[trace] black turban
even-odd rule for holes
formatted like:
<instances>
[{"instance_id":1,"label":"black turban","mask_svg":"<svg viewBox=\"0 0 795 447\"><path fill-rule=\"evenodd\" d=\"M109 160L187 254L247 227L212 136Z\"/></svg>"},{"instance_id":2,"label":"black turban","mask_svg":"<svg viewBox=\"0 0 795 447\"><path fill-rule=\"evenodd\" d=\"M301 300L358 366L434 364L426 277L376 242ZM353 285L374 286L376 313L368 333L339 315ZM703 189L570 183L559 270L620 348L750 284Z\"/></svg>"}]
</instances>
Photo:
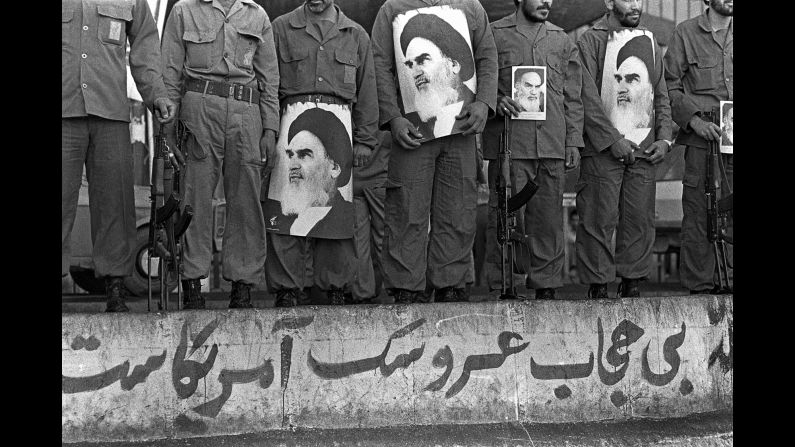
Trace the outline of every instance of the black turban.
<instances>
[{"instance_id":1,"label":"black turban","mask_svg":"<svg viewBox=\"0 0 795 447\"><path fill-rule=\"evenodd\" d=\"M328 157L340 166L341 172L337 180L337 186L344 186L350 179L351 164L345 162L352 159L352 147L350 137L344 125L335 114L320 108L314 107L303 111L290 125L288 132L288 144L292 141L293 137L300 132L305 130L315 135L322 143Z\"/></svg>"},{"instance_id":2,"label":"black turban","mask_svg":"<svg viewBox=\"0 0 795 447\"><path fill-rule=\"evenodd\" d=\"M463 36L446 21L435 14L417 14L408 20L400 35L400 42L402 51L405 56L407 47L412 40L417 37L425 38L438 46L442 53L449 58L458 62L461 67L459 76L462 81L469 80L474 74L474 61L472 55L472 51Z\"/></svg>"},{"instance_id":3,"label":"black turban","mask_svg":"<svg viewBox=\"0 0 795 447\"><path fill-rule=\"evenodd\" d=\"M654 69L653 48L651 39L646 35L640 35L631 39L619 50L616 62L616 71L628 57L634 56L639 58L646 66L649 78L653 78Z\"/></svg>"}]
</instances>

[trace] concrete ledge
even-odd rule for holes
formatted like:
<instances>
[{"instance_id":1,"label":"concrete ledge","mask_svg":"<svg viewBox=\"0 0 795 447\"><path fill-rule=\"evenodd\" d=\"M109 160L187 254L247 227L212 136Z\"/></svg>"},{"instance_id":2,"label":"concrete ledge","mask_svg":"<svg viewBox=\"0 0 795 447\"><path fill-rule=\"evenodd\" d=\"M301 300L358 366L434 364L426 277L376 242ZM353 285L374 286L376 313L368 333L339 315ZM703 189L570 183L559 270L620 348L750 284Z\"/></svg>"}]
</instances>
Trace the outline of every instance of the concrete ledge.
<instances>
[{"instance_id":1,"label":"concrete ledge","mask_svg":"<svg viewBox=\"0 0 795 447\"><path fill-rule=\"evenodd\" d=\"M64 442L130 440L226 435L292 428L342 428L520 422L559 423L677 417L732 408L733 297L729 296L689 296L608 301L496 302L445 304L360 306L177 312L165 314L71 314L62 316L62 437Z\"/></svg>"}]
</instances>

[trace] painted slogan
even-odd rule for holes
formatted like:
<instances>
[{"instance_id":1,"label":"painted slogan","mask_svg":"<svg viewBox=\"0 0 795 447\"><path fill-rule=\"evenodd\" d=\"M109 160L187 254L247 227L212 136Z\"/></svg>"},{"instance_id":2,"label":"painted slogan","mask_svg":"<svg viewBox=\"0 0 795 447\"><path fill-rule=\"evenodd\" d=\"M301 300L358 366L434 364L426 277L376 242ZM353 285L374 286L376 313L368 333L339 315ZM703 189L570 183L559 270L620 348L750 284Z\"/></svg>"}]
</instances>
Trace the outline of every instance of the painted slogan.
<instances>
[{"instance_id":1,"label":"painted slogan","mask_svg":"<svg viewBox=\"0 0 795 447\"><path fill-rule=\"evenodd\" d=\"M332 320L309 314L262 318L261 313L243 325L238 320L223 328L225 315L177 320L165 332L173 334L175 346L142 348L134 359L115 351L115 361L90 362L89 358L109 359L98 335L65 334L62 391L66 408L80 408L79 402L102 402L101 394L117 406L127 393L138 393L136 399L151 403L152 398L180 402L160 404L177 410L169 416L177 430L204 434L213 420L230 411L222 420L244 411L260 411L259 420L304 412L301 408L323 402L333 413L335 402L345 402L345 411L402 404L432 406L448 400L453 407L514 394L516 385L537 399L571 400L571 405L589 405L604 413L604 397L618 410L633 399L659 399L662 392L669 400L713 393L708 377L713 366L716 374L731 374L733 367L733 330L731 310L721 301L708 307L708 333L723 333L728 320L728 333L706 342L704 325L683 320L675 326L645 328L631 315L593 318L597 330L574 336L567 332L523 333L517 317L476 312L442 318L372 314L351 316L357 321L364 317L370 323L333 323L335 328L324 328ZM367 337L360 325L378 329L379 336ZM632 385L609 388L629 379ZM279 420L267 424L285 425ZM267 413L261 408L276 407ZM626 395L630 388L636 396Z\"/></svg>"},{"instance_id":2,"label":"painted slogan","mask_svg":"<svg viewBox=\"0 0 795 447\"><path fill-rule=\"evenodd\" d=\"M601 87L601 97L604 109L614 127L627 139L638 145L642 151L655 141L654 89L651 80L655 72L655 49L653 35L649 30L625 29L609 33L606 47Z\"/></svg>"},{"instance_id":3,"label":"painted slogan","mask_svg":"<svg viewBox=\"0 0 795 447\"><path fill-rule=\"evenodd\" d=\"M264 209L267 230L285 235L302 236L330 239L347 239L353 237L352 166L353 156L350 106L317 102L296 102L286 106L282 114L280 131L277 143L278 160L271 174L267 200Z\"/></svg>"},{"instance_id":4,"label":"painted slogan","mask_svg":"<svg viewBox=\"0 0 795 447\"><path fill-rule=\"evenodd\" d=\"M398 14L393 21L393 43L404 115L420 132L424 141L462 132L465 119L456 120L464 105L473 102L477 91L476 73L467 19L463 11L445 5L417 9Z\"/></svg>"}]
</instances>

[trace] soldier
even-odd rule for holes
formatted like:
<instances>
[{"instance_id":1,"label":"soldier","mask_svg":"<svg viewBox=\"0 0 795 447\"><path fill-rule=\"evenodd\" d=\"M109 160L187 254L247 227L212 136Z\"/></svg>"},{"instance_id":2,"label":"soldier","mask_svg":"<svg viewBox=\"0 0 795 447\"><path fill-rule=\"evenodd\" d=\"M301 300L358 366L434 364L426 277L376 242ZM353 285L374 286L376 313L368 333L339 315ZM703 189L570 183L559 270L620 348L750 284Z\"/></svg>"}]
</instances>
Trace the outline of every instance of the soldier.
<instances>
[{"instance_id":1,"label":"soldier","mask_svg":"<svg viewBox=\"0 0 795 447\"><path fill-rule=\"evenodd\" d=\"M528 83L528 95L519 95L540 110L542 103L546 109L546 120L511 120L511 148L513 191L520 191L530 179L539 185L538 192L526 205L522 217L524 233L528 235L531 254L527 287L535 289L535 299L554 299L555 289L562 286L565 241L563 231L563 195L565 183L565 170L576 168L580 160L580 149L583 145L582 132L583 108L580 96L582 78L577 47L562 29L546 21L553 2L549 0L515 0L516 12L491 24L499 57L499 79L497 113L500 118L507 114L518 117L520 111L529 111L534 107L525 107L511 97L512 66L547 66L546 98L543 102L543 91L538 88L542 83L540 76L533 70L517 76L517 84ZM491 290L501 289L500 252L496 242L497 212L497 198L495 184L498 173L496 159L503 119L490 120L484 133L484 158L489 159L490 207L487 251L487 279Z\"/></svg>"},{"instance_id":2,"label":"soldier","mask_svg":"<svg viewBox=\"0 0 795 447\"><path fill-rule=\"evenodd\" d=\"M661 51L650 31L639 25L642 9L641 0L605 0L610 12L579 38L578 43L583 68L584 143L576 203L580 221L576 237L577 266L581 281L590 285L588 297L594 299L608 298L607 285L618 276L623 278L617 292L622 297L640 296L638 282L648 276L654 239L655 165L661 161L670 147L671 129L670 109L664 78ZM611 244L615 231L615 250Z\"/></svg>"},{"instance_id":3,"label":"soldier","mask_svg":"<svg viewBox=\"0 0 795 447\"><path fill-rule=\"evenodd\" d=\"M681 260L681 283L694 294L707 293L730 293L730 290L722 290L715 282L715 256L707 236L707 205L705 194L706 160L709 142L721 139L721 130L718 125L701 118L703 112L707 112L718 106L720 101L733 100L733 2L729 0L703 0L709 7L702 15L682 22L676 28L665 58L665 73L674 121L681 127L676 142L686 146L682 201L683 210ZM733 154L720 154L720 162L724 165L726 177L722 177L721 190L730 192L733 187ZM731 273L733 263L731 246L729 246L727 262Z\"/></svg>"},{"instance_id":4,"label":"soldier","mask_svg":"<svg viewBox=\"0 0 795 447\"><path fill-rule=\"evenodd\" d=\"M195 216L186 233L183 282L185 309L205 308L204 298L200 291L200 279L207 277L212 259L212 197L221 173L227 205L222 257L224 278L232 283L229 308L251 308L250 287L261 282L266 252L264 219L259 198L263 167L268 156L274 149L279 120L278 102L276 96L279 79L270 21L264 9L251 0L182 0L173 7L163 35L163 62L169 95L179 106L180 142L176 157L185 163L185 204L191 204ZM173 126L166 130L172 147L176 147L176 131Z\"/></svg>"},{"instance_id":5,"label":"soldier","mask_svg":"<svg viewBox=\"0 0 795 447\"><path fill-rule=\"evenodd\" d=\"M342 105L350 110L353 146L353 167L362 167L366 165L377 142L376 135L378 115L372 54L369 37L364 29L346 16L332 0L306 0L304 4L274 20L274 37L278 54L281 77L279 96L283 110L289 105L303 103ZM284 307L308 303L303 289L314 285L324 291L332 304L341 305L345 303L344 289L351 285L356 264L356 249L354 243L354 216L352 205L348 216L335 216L334 207L326 217L333 216L334 231L340 238L330 238L321 234L305 233L308 237L294 235L296 231L284 231L275 221L268 223L268 257L266 263L266 272L270 291L276 294L276 307ZM339 153L334 162L338 188L346 185L351 177L350 166L345 167L343 149L346 145L349 159L351 148L349 138L345 144L335 144L331 151ZM330 113L317 108L310 108L297 118L293 124L309 113L330 115L329 119L318 118L304 126L305 133L331 134L319 128L343 124ZM303 180L307 173L290 170L290 179ZM341 127L333 138L348 138L346 131ZM332 135L318 138L324 146L329 146ZM282 212L286 201L292 199L286 196L282 200Z\"/></svg>"},{"instance_id":6,"label":"soldier","mask_svg":"<svg viewBox=\"0 0 795 447\"><path fill-rule=\"evenodd\" d=\"M156 25L145 0L90 1L62 0L62 276L68 275L70 260L69 241L75 217L83 167L85 165L89 188L94 270L97 277L104 278L107 292L106 312L127 312L123 279L133 273L136 234L133 181L134 166L130 144L130 112L126 86L126 44L130 42L129 64L133 78L146 106L155 113L159 122L163 124L173 121L177 107L168 97L160 68L160 49Z\"/></svg>"},{"instance_id":7,"label":"soldier","mask_svg":"<svg viewBox=\"0 0 795 447\"><path fill-rule=\"evenodd\" d=\"M384 243L382 253L385 286L398 304L426 301L426 272L437 301L460 301L466 299L465 286L472 276L470 270L477 207L475 134L481 132L489 115L493 116L496 103L497 56L492 33L483 7L475 0L387 0L379 10L372 31L380 114L380 126L391 130L394 141L390 153L386 187ZM413 95L418 117L414 123L401 112L398 93L406 100ZM470 44L442 16L465 21ZM397 43L393 35L393 26L397 18L408 20ZM411 78L405 91L396 84L398 71ZM461 82L469 80L476 75L477 93Z\"/></svg>"}]
</instances>

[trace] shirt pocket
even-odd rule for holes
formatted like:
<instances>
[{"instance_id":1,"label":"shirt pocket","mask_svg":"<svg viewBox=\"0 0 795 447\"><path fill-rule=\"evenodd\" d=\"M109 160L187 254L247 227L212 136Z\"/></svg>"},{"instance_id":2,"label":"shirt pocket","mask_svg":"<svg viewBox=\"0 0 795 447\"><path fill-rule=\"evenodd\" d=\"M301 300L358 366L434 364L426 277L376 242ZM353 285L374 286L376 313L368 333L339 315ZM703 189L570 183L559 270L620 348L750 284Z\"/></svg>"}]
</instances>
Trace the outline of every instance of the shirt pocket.
<instances>
[{"instance_id":1,"label":"shirt pocket","mask_svg":"<svg viewBox=\"0 0 795 447\"><path fill-rule=\"evenodd\" d=\"M126 43L126 23L132 21L132 4L97 3L98 25L98 37L100 41L107 45L111 45L120 46Z\"/></svg>"},{"instance_id":2,"label":"shirt pocket","mask_svg":"<svg viewBox=\"0 0 795 447\"><path fill-rule=\"evenodd\" d=\"M190 68L208 69L212 67L218 56L215 43L217 33L210 30L202 30L196 29L192 30L186 29L183 33L183 38L186 48L186 66Z\"/></svg>"},{"instance_id":3,"label":"shirt pocket","mask_svg":"<svg viewBox=\"0 0 795 447\"><path fill-rule=\"evenodd\" d=\"M306 48L284 46L280 46L278 52L280 63L279 69L280 75L280 83L285 87L295 87L301 85L302 81L307 78L308 52Z\"/></svg>"},{"instance_id":4,"label":"shirt pocket","mask_svg":"<svg viewBox=\"0 0 795 447\"><path fill-rule=\"evenodd\" d=\"M72 22L74 15L74 10L72 6L62 5L62 46L66 46L71 32Z\"/></svg>"},{"instance_id":5,"label":"shirt pocket","mask_svg":"<svg viewBox=\"0 0 795 447\"><path fill-rule=\"evenodd\" d=\"M563 89L565 80L564 69L563 65L565 60L558 55L559 54L551 53L546 56L547 76L547 87L559 94L563 94Z\"/></svg>"},{"instance_id":6,"label":"shirt pocket","mask_svg":"<svg viewBox=\"0 0 795 447\"><path fill-rule=\"evenodd\" d=\"M698 55L691 63L690 69L692 73L692 77L693 83L692 88L694 92L700 91L702 92L714 90L717 85L716 81L718 58L710 55Z\"/></svg>"},{"instance_id":7,"label":"shirt pocket","mask_svg":"<svg viewBox=\"0 0 795 447\"><path fill-rule=\"evenodd\" d=\"M253 62L253 58L260 43L263 39L259 33L253 31L243 30L238 30L238 38L236 47L235 62L237 67L250 71L252 70Z\"/></svg>"},{"instance_id":8,"label":"shirt pocket","mask_svg":"<svg viewBox=\"0 0 795 447\"><path fill-rule=\"evenodd\" d=\"M357 52L345 49L335 49L335 59L337 63L335 65L335 79L340 89L340 94L347 98L353 96L356 92L356 79L357 70L360 64Z\"/></svg>"}]
</instances>

